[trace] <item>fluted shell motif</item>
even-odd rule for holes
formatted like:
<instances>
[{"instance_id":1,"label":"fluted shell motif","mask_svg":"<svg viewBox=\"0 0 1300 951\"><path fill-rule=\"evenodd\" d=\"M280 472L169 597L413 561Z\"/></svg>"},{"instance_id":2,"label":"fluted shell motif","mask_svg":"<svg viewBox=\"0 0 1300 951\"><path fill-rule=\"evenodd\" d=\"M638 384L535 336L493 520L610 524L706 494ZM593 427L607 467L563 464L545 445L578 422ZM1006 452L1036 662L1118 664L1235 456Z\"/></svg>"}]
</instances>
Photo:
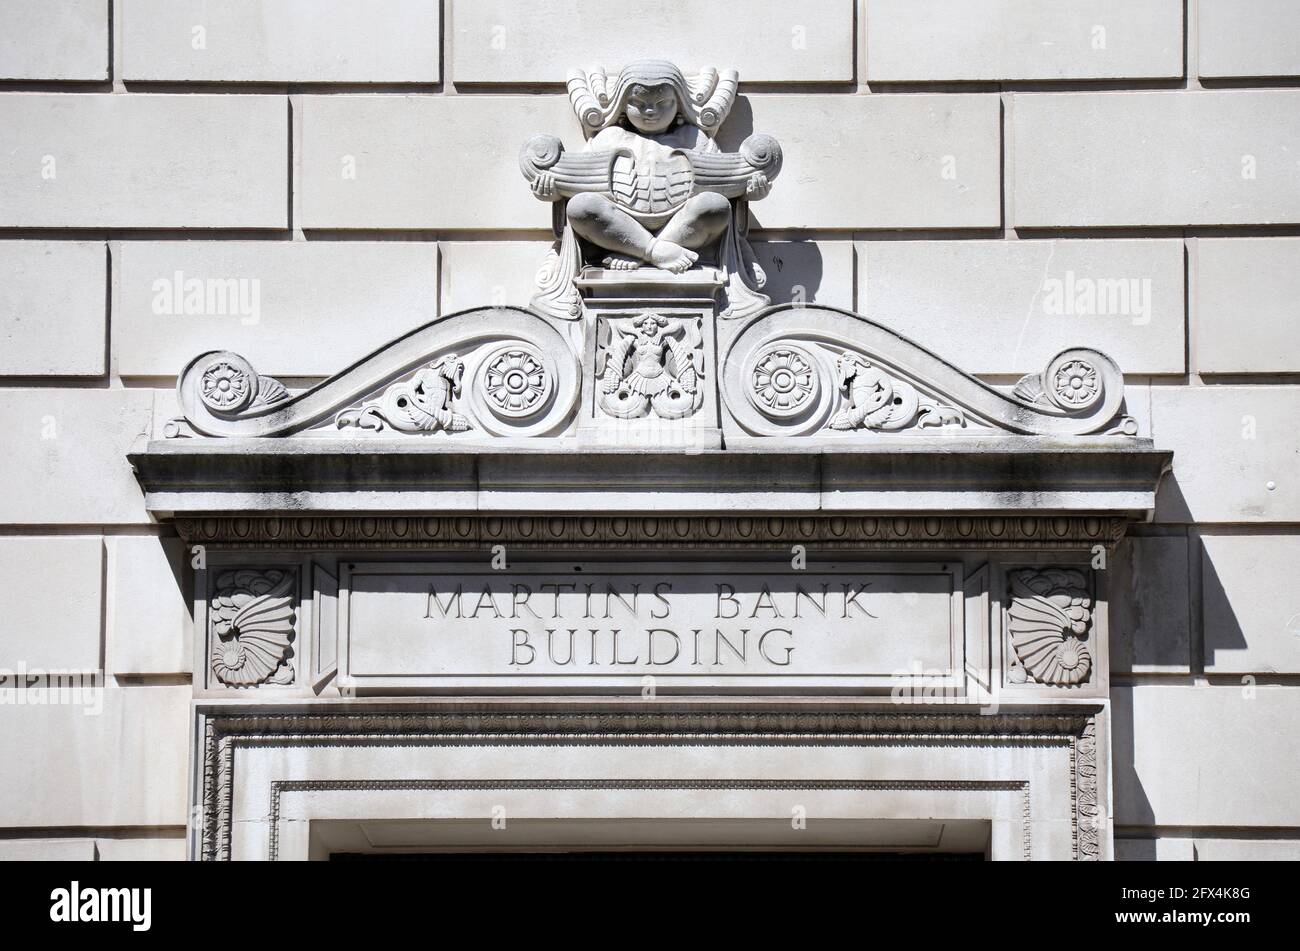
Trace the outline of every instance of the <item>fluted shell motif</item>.
<instances>
[{"instance_id":1,"label":"fluted shell motif","mask_svg":"<svg viewBox=\"0 0 1300 951\"><path fill-rule=\"evenodd\" d=\"M294 573L277 569L225 571L217 580L217 593L211 600L212 645L211 664L214 675L224 684L237 687L251 686L263 683L286 684L293 682L294 669L287 661L294 635L295 613L293 606Z\"/></svg>"},{"instance_id":2,"label":"fluted shell motif","mask_svg":"<svg viewBox=\"0 0 1300 951\"><path fill-rule=\"evenodd\" d=\"M1088 681L1091 675L1092 659L1086 642L1091 631L1092 603L1083 572L1075 569L1045 569L1013 572L1011 576L1011 604L1008 611L1010 640L1016 657L1030 678L1037 683L1056 686L1074 686Z\"/></svg>"}]
</instances>

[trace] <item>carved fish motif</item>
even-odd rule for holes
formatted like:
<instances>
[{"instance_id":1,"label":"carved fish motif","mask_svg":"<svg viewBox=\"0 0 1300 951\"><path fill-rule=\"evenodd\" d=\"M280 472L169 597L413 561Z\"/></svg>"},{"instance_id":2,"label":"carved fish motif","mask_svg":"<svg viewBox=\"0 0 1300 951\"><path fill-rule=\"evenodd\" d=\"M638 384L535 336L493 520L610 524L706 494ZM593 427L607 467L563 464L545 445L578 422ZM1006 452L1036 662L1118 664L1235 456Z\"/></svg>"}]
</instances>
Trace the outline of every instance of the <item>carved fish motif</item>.
<instances>
[{"instance_id":1,"label":"carved fish motif","mask_svg":"<svg viewBox=\"0 0 1300 951\"><path fill-rule=\"evenodd\" d=\"M467 418L453 409L453 399L460 394L465 365L455 354L451 354L418 371L411 379L391 385L378 399L361 407L344 410L338 414L336 424L340 429L349 426L379 431L386 425L402 433L413 434L431 433L437 431L462 432L472 428Z\"/></svg>"}]
</instances>

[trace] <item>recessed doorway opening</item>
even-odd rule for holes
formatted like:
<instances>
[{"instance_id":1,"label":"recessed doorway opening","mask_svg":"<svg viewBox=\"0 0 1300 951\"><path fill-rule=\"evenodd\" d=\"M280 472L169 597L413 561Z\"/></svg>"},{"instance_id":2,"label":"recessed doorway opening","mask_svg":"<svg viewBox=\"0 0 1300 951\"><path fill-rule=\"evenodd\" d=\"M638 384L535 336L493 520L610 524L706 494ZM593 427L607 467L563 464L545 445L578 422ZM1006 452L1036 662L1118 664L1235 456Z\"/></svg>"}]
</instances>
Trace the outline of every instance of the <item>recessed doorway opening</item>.
<instances>
[{"instance_id":1,"label":"recessed doorway opening","mask_svg":"<svg viewBox=\"0 0 1300 951\"><path fill-rule=\"evenodd\" d=\"M840 860L985 859L990 852L991 824L981 820L895 819L822 819L793 817L789 819L599 819L563 820L490 818L431 820L332 820L311 822L310 857L315 860L371 860L510 859L526 861L584 859L796 860L814 858Z\"/></svg>"}]
</instances>

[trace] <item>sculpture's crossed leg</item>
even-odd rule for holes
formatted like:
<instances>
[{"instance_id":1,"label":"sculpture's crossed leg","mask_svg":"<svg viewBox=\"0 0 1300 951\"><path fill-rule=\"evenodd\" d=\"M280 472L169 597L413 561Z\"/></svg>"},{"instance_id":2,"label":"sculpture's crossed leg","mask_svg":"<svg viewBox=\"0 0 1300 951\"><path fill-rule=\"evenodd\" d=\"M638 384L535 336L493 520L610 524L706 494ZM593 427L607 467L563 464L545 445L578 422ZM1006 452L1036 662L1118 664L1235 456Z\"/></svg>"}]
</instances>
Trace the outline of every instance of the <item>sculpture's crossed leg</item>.
<instances>
[{"instance_id":1,"label":"sculpture's crossed leg","mask_svg":"<svg viewBox=\"0 0 1300 951\"><path fill-rule=\"evenodd\" d=\"M730 223L731 203L723 196L712 192L703 192L690 198L655 235L632 216L603 195L592 193L579 194L568 202L567 217L578 236L614 253L604 261L611 269L631 269L645 262L675 273L683 273L699 260L697 250L717 241Z\"/></svg>"}]
</instances>

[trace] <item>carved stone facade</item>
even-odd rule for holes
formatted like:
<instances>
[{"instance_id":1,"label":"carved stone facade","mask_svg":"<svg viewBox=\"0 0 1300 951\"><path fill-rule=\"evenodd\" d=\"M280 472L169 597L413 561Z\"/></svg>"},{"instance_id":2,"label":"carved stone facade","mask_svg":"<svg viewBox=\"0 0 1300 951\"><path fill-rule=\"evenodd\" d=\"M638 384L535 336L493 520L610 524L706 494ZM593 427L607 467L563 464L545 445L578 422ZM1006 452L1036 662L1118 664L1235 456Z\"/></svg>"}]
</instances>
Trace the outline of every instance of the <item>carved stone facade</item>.
<instances>
[{"instance_id":1,"label":"carved stone facade","mask_svg":"<svg viewBox=\"0 0 1300 951\"><path fill-rule=\"evenodd\" d=\"M1137 433L1118 366L1098 350L1067 348L1014 386L991 386L869 317L813 303L769 304L746 235L749 202L766 196L784 161L775 139L756 133L729 154L714 141L737 95L736 71L707 69L689 79L671 64L642 61L615 73L574 71L567 87L588 147L569 153L553 135L530 138L519 162L535 197L554 203L557 237L530 307L479 307L431 320L327 380L293 394L228 351L203 354L182 371L171 437L132 457L150 499L210 561L195 577L202 663L195 680L205 731L197 855L214 858L316 854L282 817L309 818L336 795L366 796L377 821L398 794L511 796L525 815L556 792L633 796L668 822L683 791L715 798L799 789L799 795L903 793L921 816L956 808L982 819L952 828L994 857L1105 857L1111 851L1103 775L1109 683L1097 558L1112 554L1130 519L1149 509L1167 457ZM840 741L896 747L902 766L870 783L796 782L775 771L742 778L741 745L793 744L816 770L834 771ZM233 799L232 754L251 736L265 777L296 756L311 774L316 737L341 745L363 778L276 779L262 790L269 819L242 825ZM590 741L672 747L705 734L718 751L718 773L651 781L626 774L634 763L585 764ZM592 769L592 778L569 783L553 767L505 784L485 774L499 745L568 742L564 770ZM484 750L459 779L412 783L397 776L453 737ZM551 695L553 714L473 718L461 706L479 696ZM943 755L962 780L918 780L915 744ZM254 692L299 710L246 718L227 705ZM686 705L680 714L625 708L645 688ZM824 714L773 712L781 698L827 698ZM381 721L356 705L380 698L399 705ZM372 755L353 745L354 731L381 732ZM1041 706L1081 704L1066 718Z\"/></svg>"},{"instance_id":2,"label":"carved stone facade","mask_svg":"<svg viewBox=\"0 0 1300 951\"><path fill-rule=\"evenodd\" d=\"M1300 719L1299 430L1300 124L1300 4L1243 0L1029 3L1018 0L658 0L653 4L518 0L4 1L0 14L0 441L0 759L42 767L0 771L0 858L326 857L340 851L440 849L500 803L562 849L630 814L672 834L657 847L698 848L700 816L737 848L874 847L1020 858L1300 859L1294 724ZM222 849L200 815L213 796L229 804ZM51 689L62 678L91 686L87 716ZM806 839L783 838L793 804L810 809ZM228 760L208 760L207 728Z\"/></svg>"}]
</instances>

